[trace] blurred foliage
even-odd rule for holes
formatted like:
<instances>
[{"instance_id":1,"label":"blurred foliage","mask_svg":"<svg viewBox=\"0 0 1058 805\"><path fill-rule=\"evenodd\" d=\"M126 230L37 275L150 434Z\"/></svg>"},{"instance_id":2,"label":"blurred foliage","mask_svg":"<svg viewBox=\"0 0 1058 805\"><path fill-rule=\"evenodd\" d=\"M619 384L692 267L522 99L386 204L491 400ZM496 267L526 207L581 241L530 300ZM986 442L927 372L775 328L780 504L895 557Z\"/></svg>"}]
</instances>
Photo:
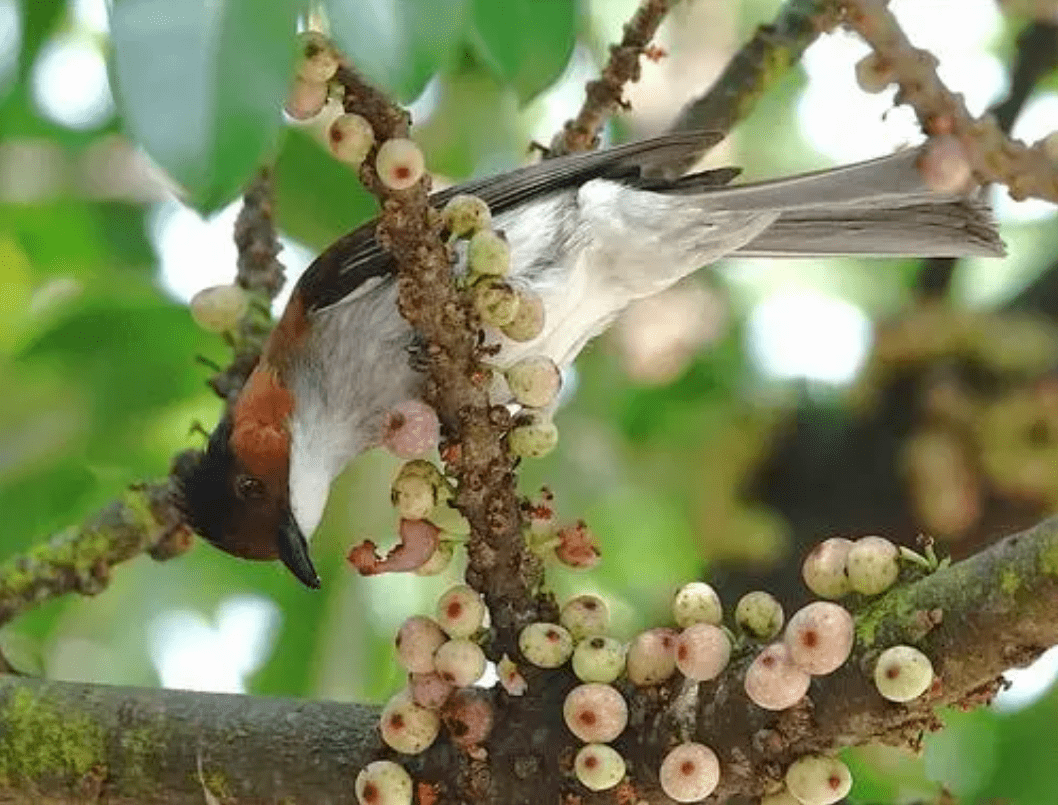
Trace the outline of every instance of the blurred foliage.
<instances>
[{"instance_id":1,"label":"blurred foliage","mask_svg":"<svg viewBox=\"0 0 1058 805\"><path fill-rule=\"evenodd\" d=\"M0 289L0 558L7 558L83 517L133 480L163 474L176 450L201 443L190 425L212 426L220 407L204 386L209 370L194 359L226 360L225 345L195 329L182 303L168 297L159 278L155 209L168 192L154 174L105 165L103 185L84 180L97 146L121 131L167 173L187 204L208 212L228 204L261 161L276 157L277 214L284 234L316 250L372 214L373 203L348 169L331 161L313 125L286 126L279 112L294 55L291 33L305 5L297 0L114 0L109 35L91 30L64 0L0 0L20 20L10 76L0 75ZM736 506L741 470L765 444L770 408L786 399L785 390L756 375L743 349L743 315L765 296L808 289L849 300L877 318L907 303L916 263L798 262L722 270L708 290L723 308L707 348L690 349L669 384L632 378L615 337L593 343L579 362L575 391L558 417L564 444L554 456L523 468L527 493L546 483L555 489L564 518L586 517L602 541L605 562L591 574L552 573L558 595L592 587L611 600L617 632L623 635L664 618L672 588L739 548L757 563L784 556L783 530L764 513ZM385 542L395 531L386 491L397 461L372 453L348 470L338 485L313 549L325 583L322 593L307 592L277 566L241 563L203 546L169 565L140 559L116 571L110 588L98 598L52 601L0 631L0 643L15 663L60 678L158 685L157 645L177 645L179 635L158 633L159 616L177 611L214 625L231 596L258 596L275 604L280 620L270 648L246 683L251 692L381 700L399 684L389 638L404 616L423 610L460 574L456 567L440 578L354 578L343 565L347 546L368 535ZM369 75L411 106L431 166L445 177L460 177L519 164L531 139L546 140L582 99L579 75L591 72L635 6L634 0L506 0L325 0L335 37ZM935 790L929 779L942 780L971 801L1000 795L1025 804L1057 802L1051 758L1054 695L1020 714L950 714L948 733L930 743L926 762L857 754L856 802L904 801ZM33 71L44 44L73 36L108 54L119 114L82 130L61 126L40 111ZM751 176L773 175L821 164L791 120L806 79L795 69L776 86L713 161L749 164ZM709 29L686 31L693 9L679 8L663 36L674 55L719 65L746 32L775 14L775 0L744 0L722 7ZM1006 290L1041 268L1019 255L1015 234ZM640 134L657 125L632 116L619 129ZM1043 227L1026 227L1025 243L1050 243ZM1017 24L1009 23L996 48L1008 53ZM675 91L663 100L671 115L685 98ZM209 664L221 659L199 653L185 662ZM690 93L708 80L688 73ZM747 411L748 399L768 404Z\"/></svg>"}]
</instances>

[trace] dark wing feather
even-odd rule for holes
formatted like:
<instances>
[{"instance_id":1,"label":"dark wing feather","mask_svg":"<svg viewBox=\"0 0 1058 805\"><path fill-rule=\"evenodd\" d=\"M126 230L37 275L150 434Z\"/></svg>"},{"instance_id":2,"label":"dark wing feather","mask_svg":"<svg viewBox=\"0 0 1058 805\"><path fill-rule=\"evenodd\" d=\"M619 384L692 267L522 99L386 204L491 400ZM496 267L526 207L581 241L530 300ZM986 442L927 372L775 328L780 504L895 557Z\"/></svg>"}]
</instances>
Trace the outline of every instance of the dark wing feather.
<instances>
[{"instance_id":1,"label":"dark wing feather","mask_svg":"<svg viewBox=\"0 0 1058 805\"><path fill-rule=\"evenodd\" d=\"M661 192L694 192L728 183L739 173L738 169L724 168L691 175L674 180L644 177L643 172L656 165L697 150L703 153L723 138L721 133L699 131L678 133L595 151L578 153L539 162L500 175L473 180L432 194L430 199L433 206L440 207L457 194L473 194L483 199L496 216L531 199L577 187L594 177L624 182L633 187ZM376 221L371 220L339 239L317 258L298 282L298 291L309 313L336 304L371 278L389 275L394 269L393 259L377 244L374 236Z\"/></svg>"}]
</instances>

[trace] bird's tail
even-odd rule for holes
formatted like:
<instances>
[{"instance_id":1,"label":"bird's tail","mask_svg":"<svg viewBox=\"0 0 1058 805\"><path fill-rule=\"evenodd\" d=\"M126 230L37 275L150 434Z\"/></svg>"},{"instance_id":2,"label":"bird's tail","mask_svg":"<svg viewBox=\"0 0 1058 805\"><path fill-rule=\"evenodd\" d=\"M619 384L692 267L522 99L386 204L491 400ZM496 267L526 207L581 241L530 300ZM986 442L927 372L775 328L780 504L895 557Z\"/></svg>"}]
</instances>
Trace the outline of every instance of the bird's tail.
<instances>
[{"instance_id":1,"label":"bird's tail","mask_svg":"<svg viewBox=\"0 0 1058 805\"><path fill-rule=\"evenodd\" d=\"M872 161L771 181L735 186L703 188L699 200L706 209L755 211L771 209L781 212L777 220L738 250L738 254L757 256L867 255L886 256L1002 256L1005 252L989 208L979 196L969 197L939 194L925 187L917 164L921 149L909 149ZM679 192L687 193L694 177L685 177Z\"/></svg>"},{"instance_id":2,"label":"bird's tail","mask_svg":"<svg viewBox=\"0 0 1058 805\"><path fill-rule=\"evenodd\" d=\"M1005 251L988 206L978 199L962 199L957 201L921 203L886 208L803 211L784 213L770 226L754 239L735 252L743 256L782 257L801 257L831 255L944 257L975 256L1003 256Z\"/></svg>"}]
</instances>

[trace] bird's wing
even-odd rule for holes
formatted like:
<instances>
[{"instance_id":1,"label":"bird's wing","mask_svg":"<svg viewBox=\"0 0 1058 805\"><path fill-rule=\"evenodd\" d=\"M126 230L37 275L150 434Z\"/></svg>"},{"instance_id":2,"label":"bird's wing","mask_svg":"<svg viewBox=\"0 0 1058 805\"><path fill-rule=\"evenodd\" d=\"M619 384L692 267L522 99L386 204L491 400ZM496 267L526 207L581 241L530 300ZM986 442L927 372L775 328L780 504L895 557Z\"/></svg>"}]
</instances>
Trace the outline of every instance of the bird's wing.
<instances>
[{"instance_id":1,"label":"bird's wing","mask_svg":"<svg viewBox=\"0 0 1058 805\"><path fill-rule=\"evenodd\" d=\"M496 216L529 200L576 187L591 178L606 178L623 182L642 189L672 192L692 192L725 184L738 174L738 168L724 168L702 172L671 181L660 178L648 178L643 175L672 159L696 151L703 153L725 137L722 133L697 131L676 133L601 150L577 153L546 160L495 176L477 179L431 194L431 203L439 208L457 194L473 194L484 200ZM379 246L374 238L376 222L372 219L336 241L313 262L298 282L298 291L308 313L316 312L338 303L373 278L390 276L394 268L392 257Z\"/></svg>"}]
</instances>

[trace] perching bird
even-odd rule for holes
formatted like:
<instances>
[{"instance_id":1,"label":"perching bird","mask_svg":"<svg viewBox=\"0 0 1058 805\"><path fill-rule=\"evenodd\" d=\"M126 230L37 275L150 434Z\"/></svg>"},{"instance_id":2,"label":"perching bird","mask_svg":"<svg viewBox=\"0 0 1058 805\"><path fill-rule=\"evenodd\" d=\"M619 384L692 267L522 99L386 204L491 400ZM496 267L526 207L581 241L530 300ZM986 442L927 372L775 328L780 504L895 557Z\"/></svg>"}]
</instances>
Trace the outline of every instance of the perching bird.
<instances>
[{"instance_id":1,"label":"perching bird","mask_svg":"<svg viewBox=\"0 0 1058 805\"><path fill-rule=\"evenodd\" d=\"M761 183L728 186L738 170L721 168L666 181L644 175L671 157L719 140L699 133L673 135L594 152L569 155L452 188L431 196L438 207L458 192L476 194L491 207L495 229L504 231L512 253L510 281L535 291L544 301L544 332L527 344L496 336L503 349L493 361L503 366L528 355L545 354L561 368L571 363L589 339L602 332L631 301L660 292L693 271L730 254L757 256L863 255L920 256L1003 255L1003 247L987 208L976 196L935 193L924 186L921 148L850 166ZM280 559L306 586L320 586L306 544L322 518L332 480L361 452L380 443L391 409L422 392L423 377L408 360L416 335L398 312L393 259L375 243L373 221L339 239L313 262L299 281L252 374L210 438L203 457L178 471L183 509L192 528L220 549L247 559Z\"/></svg>"}]
</instances>

